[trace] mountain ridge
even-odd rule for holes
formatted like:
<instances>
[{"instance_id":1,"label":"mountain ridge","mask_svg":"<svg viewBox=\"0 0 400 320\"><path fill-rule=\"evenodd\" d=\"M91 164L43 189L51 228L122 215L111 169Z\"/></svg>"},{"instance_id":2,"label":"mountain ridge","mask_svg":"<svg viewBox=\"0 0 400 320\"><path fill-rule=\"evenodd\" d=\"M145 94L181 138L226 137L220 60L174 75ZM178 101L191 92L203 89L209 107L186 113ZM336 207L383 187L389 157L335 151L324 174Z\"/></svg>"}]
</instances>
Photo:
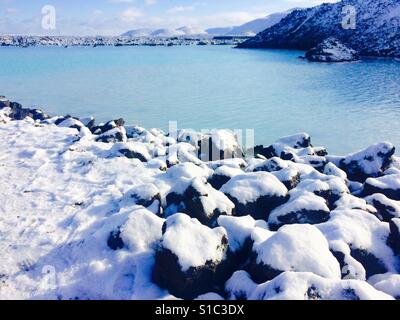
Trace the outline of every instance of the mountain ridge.
<instances>
[{"instance_id":1,"label":"mountain ridge","mask_svg":"<svg viewBox=\"0 0 400 320\"><path fill-rule=\"evenodd\" d=\"M153 29L149 28L142 28L130 30L121 35L124 37L159 37L182 36L199 36L203 35L214 36L253 36L262 31L278 23L296 8L282 12L273 13L262 18L259 18L237 26L209 28L205 30L188 26L181 27L176 29L166 28Z\"/></svg>"}]
</instances>

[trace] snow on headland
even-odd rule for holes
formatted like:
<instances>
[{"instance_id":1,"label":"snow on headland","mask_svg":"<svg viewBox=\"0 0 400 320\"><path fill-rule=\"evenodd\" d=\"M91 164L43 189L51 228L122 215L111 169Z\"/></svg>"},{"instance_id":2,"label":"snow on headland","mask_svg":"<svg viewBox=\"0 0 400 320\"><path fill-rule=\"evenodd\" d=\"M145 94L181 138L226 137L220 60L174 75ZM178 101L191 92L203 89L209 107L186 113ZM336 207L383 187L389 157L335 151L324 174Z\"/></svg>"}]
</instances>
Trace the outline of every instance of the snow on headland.
<instances>
[{"instance_id":1,"label":"snow on headland","mask_svg":"<svg viewBox=\"0 0 400 320\"><path fill-rule=\"evenodd\" d=\"M247 157L233 134L226 130L202 133L180 131L176 134L126 125L122 118L97 125L94 118L50 117L40 110L25 108L0 96L0 255L0 299L299 299L400 299L400 159L396 157L394 146L387 142L378 143L363 150L343 157L329 155L325 148L313 146L307 133L280 139L270 146L256 146L254 159ZM207 154L215 150L219 160Z\"/></svg>"}]
</instances>

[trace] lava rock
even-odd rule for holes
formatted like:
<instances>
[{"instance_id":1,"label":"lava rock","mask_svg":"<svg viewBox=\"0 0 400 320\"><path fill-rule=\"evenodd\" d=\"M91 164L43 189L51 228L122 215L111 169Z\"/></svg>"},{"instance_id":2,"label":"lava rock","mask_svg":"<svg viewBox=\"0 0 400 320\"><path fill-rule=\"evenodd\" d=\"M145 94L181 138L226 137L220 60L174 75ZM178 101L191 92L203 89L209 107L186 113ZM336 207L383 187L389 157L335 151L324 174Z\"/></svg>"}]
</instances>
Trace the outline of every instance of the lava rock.
<instances>
[{"instance_id":1,"label":"lava rock","mask_svg":"<svg viewBox=\"0 0 400 320\"><path fill-rule=\"evenodd\" d=\"M4 101L2 103L3 107L8 107L11 109L11 113L9 115L10 118L14 120L22 120L28 117L31 118L36 121L41 121L45 120L49 118L49 116L39 109L35 109L23 108L21 104L14 102L10 102L7 100L3 99Z\"/></svg>"},{"instance_id":2,"label":"lava rock","mask_svg":"<svg viewBox=\"0 0 400 320\"><path fill-rule=\"evenodd\" d=\"M271 280L283 272L287 271L306 272L312 272L323 277L333 279L340 279L341 275L340 266L338 262L329 250L328 242L321 232L316 227L309 225L286 225L281 228L272 236L265 241L260 243L255 243L253 247L253 253L248 271L255 282L260 283Z\"/></svg>"},{"instance_id":3,"label":"lava rock","mask_svg":"<svg viewBox=\"0 0 400 320\"><path fill-rule=\"evenodd\" d=\"M337 252L340 251L345 255L346 259L353 258L365 269L366 279L376 274L386 273L393 264L393 254L391 248L387 245L386 240L389 236L389 229L386 223L383 223L372 214L362 210L346 209L341 210L335 210L331 212L330 219L326 222L317 226L328 240L333 250Z\"/></svg>"},{"instance_id":4,"label":"lava rock","mask_svg":"<svg viewBox=\"0 0 400 320\"><path fill-rule=\"evenodd\" d=\"M327 279L309 272L285 272L272 280L254 287L249 281L244 280L241 284L238 289L242 287L248 296L250 300L362 300L390 300L394 299L390 295L376 289L365 281L353 280ZM238 276L236 280L241 280Z\"/></svg>"},{"instance_id":5,"label":"lava rock","mask_svg":"<svg viewBox=\"0 0 400 320\"><path fill-rule=\"evenodd\" d=\"M145 144L138 142L128 142L122 143L115 143L111 149L110 152L111 155L115 155L119 156L121 155L129 159L137 159L141 161L142 162L148 162L152 158Z\"/></svg>"},{"instance_id":6,"label":"lava rock","mask_svg":"<svg viewBox=\"0 0 400 320\"><path fill-rule=\"evenodd\" d=\"M121 237L121 231L119 230L115 231L112 231L109 236L107 242L109 248L115 251L123 249L125 245Z\"/></svg>"},{"instance_id":7,"label":"lava rock","mask_svg":"<svg viewBox=\"0 0 400 320\"><path fill-rule=\"evenodd\" d=\"M86 117L88 118L83 118L79 119L80 122L90 130L92 130L95 124L95 118L93 117Z\"/></svg>"},{"instance_id":8,"label":"lava rock","mask_svg":"<svg viewBox=\"0 0 400 320\"><path fill-rule=\"evenodd\" d=\"M278 157L284 160L292 160L300 149L309 149L311 152L312 148L311 139L309 135L304 133L294 135L285 137L278 140L275 143L268 147L258 146L255 149L255 154L259 154L269 159L274 157ZM313 151L309 154L315 154Z\"/></svg>"},{"instance_id":9,"label":"lava rock","mask_svg":"<svg viewBox=\"0 0 400 320\"><path fill-rule=\"evenodd\" d=\"M342 157L327 157L327 159L334 163L341 169L346 172L348 179L363 183L367 179L371 177L380 177L390 165L393 159L392 158L395 152L395 147L390 143L385 142L373 145L359 152Z\"/></svg>"},{"instance_id":10,"label":"lava rock","mask_svg":"<svg viewBox=\"0 0 400 320\"><path fill-rule=\"evenodd\" d=\"M266 172L258 172L254 173L248 173L236 176L223 186L220 191L226 194L231 201L235 204L235 215L240 216L250 215L254 218L268 220L269 213L275 208L287 201L287 193L288 191L284 184L277 179L274 175Z\"/></svg>"},{"instance_id":11,"label":"lava rock","mask_svg":"<svg viewBox=\"0 0 400 320\"><path fill-rule=\"evenodd\" d=\"M392 219L390 222L390 233L388 239L388 244L392 249L396 255L400 257L400 219L396 218L397 219Z\"/></svg>"},{"instance_id":12,"label":"lava rock","mask_svg":"<svg viewBox=\"0 0 400 320\"><path fill-rule=\"evenodd\" d=\"M166 216L179 212L185 213L191 217L197 219L202 223L209 226L213 226L220 215L232 215L235 207L233 203L221 192L215 189L207 182L205 178L194 178L183 193L179 194L174 192L169 193L166 197L167 207L165 211Z\"/></svg>"},{"instance_id":13,"label":"lava rock","mask_svg":"<svg viewBox=\"0 0 400 320\"><path fill-rule=\"evenodd\" d=\"M378 193L382 194L391 199L399 201L400 199L400 174L396 174L394 175L388 175L376 178L370 178L365 181L362 192L364 196L374 195L372 194Z\"/></svg>"},{"instance_id":14,"label":"lava rock","mask_svg":"<svg viewBox=\"0 0 400 320\"><path fill-rule=\"evenodd\" d=\"M358 248L351 248L351 256L362 264L366 271L366 275L367 279L372 276L378 274L383 274L388 272L388 270L382 261L373 254L369 252L366 250Z\"/></svg>"},{"instance_id":15,"label":"lava rock","mask_svg":"<svg viewBox=\"0 0 400 320\"><path fill-rule=\"evenodd\" d=\"M97 126L93 126L91 129L92 133L98 135L100 135L116 128L123 127L125 123L124 119L120 118L121 119L113 120L112 120L104 124L101 124Z\"/></svg>"},{"instance_id":16,"label":"lava rock","mask_svg":"<svg viewBox=\"0 0 400 320\"><path fill-rule=\"evenodd\" d=\"M243 171L240 169L231 167L224 165L220 167L219 167L215 170L213 174L208 180L208 181L214 188L218 190L232 178L240 174L243 174Z\"/></svg>"},{"instance_id":17,"label":"lava rock","mask_svg":"<svg viewBox=\"0 0 400 320\"><path fill-rule=\"evenodd\" d=\"M153 184L144 184L142 185L138 185L126 192L121 201L124 202L132 202L140 206L147 208L153 205L154 201L158 201L159 206L161 203L161 196L160 192L157 187Z\"/></svg>"},{"instance_id":18,"label":"lava rock","mask_svg":"<svg viewBox=\"0 0 400 320\"><path fill-rule=\"evenodd\" d=\"M103 133L96 138L96 141L101 142L107 143L126 142L127 140L126 132L124 128L125 127L117 127L115 128L107 131Z\"/></svg>"},{"instance_id":19,"label":"lava rock","mask_svg":"<svg viewBox=\"0 0 400 320\"><path fill-rule=\"evenodd\" d=\"M390 222L392 218L400 218L400 203L396 201L389 199L385 195L381 194L375 194L365 198L367 203L373 206L377 210L375 214L381 221Z\"/></svg>"},{"instance_id":20,"label":"lava rock","mask_svg":"<svg viewBox=\"0 0 400 320\"><path fill-rule=\"evenodd\" d=\"M295 197L285 204L277 208L271 212L268 222L271 230L278 230L282 226L288 224L317 224L325 222L329 219L330 211L326 203L326 200L311 193L306 193L300 196Z\"/></svg>"},{"instance_id":21,"label":"lava rock","mask_svg":"<svg viewBox=\"0 0 400 320\"><path fill-rule=\"evenodd\" d=\"M278 178L286 187L289 190L291 190L297 187L297 186L300 182L301 175L299 171L297 169L293 168L286 168L279 171L275 171L271 173Z\"/></svg>"},{"instance_id":22,"label":"lava rock","mask_svg":"<svg viewBox=\"0 0 400 320\"><path fill-rule=\"evenodd\" d=\"M156 251L154 268L152 273L153 281L160 287L167 290L176 297L186 299L193 299L200 295L210 292L218 292L217 283L224 283L231 276L218 271L224 259L228 245L228 241L226 233L224 229L220 227L211 229L203 225L195 219L192 219L185 214L177 214L168 218L165 223L163 229L163 235L158 250Z\"/></svg>"},{"instance_id":23,"label":"lava rock","mask_svg":"<svg viewBox=\"0 0 400 320\"><path fill-rule=\"evenodd\" d=\"M83 123L76 119L71 117L69 117L62 121L57 120L56 122L58 127L64 127L77 129L79 131L84 127L85 127Z\"/></svg>"},{"instance_id":24,"label":"lava rock","mask_svg":"<svg viewBox=\"0 0 400 320\"><path fill-rule=\"evenodd\" d=\"M10 108L10 101L4 96L0 96L0 109L6 108Z\"/></svg>"}]
</instances>

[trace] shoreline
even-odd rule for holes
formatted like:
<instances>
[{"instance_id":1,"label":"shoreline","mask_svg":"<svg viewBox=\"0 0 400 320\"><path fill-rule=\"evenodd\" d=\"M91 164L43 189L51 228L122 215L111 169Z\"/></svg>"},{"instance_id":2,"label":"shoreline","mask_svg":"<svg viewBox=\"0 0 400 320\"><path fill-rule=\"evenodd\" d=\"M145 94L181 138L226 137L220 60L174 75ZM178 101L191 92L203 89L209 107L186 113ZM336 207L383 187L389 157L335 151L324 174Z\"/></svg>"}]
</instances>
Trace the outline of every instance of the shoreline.
<instances>
[{"instance_id":1,"label":"shoreline","mask_svg":"<svg viewBox=\"0 0 400 320\"><path fill-rule=\"evenodd\" d=\"M37 109L29 109L0 96L0 148L5 151L0 158L0 211L0 225L4 238L0 253L6 263L0 267L4 289L0 291L0 298L33 299L196 299L290 299L392 299L400 297L400 161L395 155L395 147L389 142L378 143L358 152L341 157L328 154L325 148L313 146L309 135L304 133L282 138L268 146L256 146L254 157L246 157L234 134L227 130L218 130L208 133L180 130L176 134L126 125L122 118L99 124L92 117L80 119L69 116L51 117ZM52 270L51 286L43 286L50 280L41 274L43 270ZM279 283L281 291L274 290Z\"/></svg>"}]
</instances>

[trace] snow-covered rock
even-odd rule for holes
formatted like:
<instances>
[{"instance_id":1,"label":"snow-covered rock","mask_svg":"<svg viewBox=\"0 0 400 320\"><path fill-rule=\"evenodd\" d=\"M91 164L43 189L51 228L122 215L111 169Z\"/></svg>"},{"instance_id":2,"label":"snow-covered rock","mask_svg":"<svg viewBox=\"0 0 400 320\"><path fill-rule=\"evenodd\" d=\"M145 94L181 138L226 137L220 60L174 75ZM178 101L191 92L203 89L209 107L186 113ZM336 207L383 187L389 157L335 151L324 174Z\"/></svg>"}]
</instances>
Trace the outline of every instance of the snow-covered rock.
<instances>
[{"instance_id":1,"label":"snow-covered rock","mask_svg":"<svg viewBox=\"0 0 400 320\"><path fill-rule=\"evenodd\" d=\"M142 162L148 162L152 157L146 145L140 142L121 142L119 143L115 143L110 150L110 154L111 156L116 155L124 156L129 159L137 159L141 161Z\"/></svg>"},{"instance_id":2,"label":"snow-covered rock","mask_svg":"<svg viewBox=\"0 0 400 320\"><path fill-rule=\"evenodd\" d=\"M400 257L400 219L396 218L390 221L390 233L388 239L388 244L393 250L396 255Z\"/></svg>"},{"instance_id":3,"label":"snow-covered rock","mask_svg":"<svg viewBox=\"0 0 400 320\"><path fill-rule=\"evenodd\" d=\"M99 135L111 130L119 127L123 127L125 124L125 123L124 119L120 118L121 119L113 120L109 121L105 123L102 123L92 127L91 130L93 134Z\"/></svg>"},{"instance_id":4,"label":"snow-covered rock","mask_svg":"<svg viewBox=\"0 0 400 320\"><path fill-rule=\"evenodd\" d=\"M78 120L74 118L70 117L71 118L67 118L59 123L57 125L60 127L74 128L78 130L79 132L81 129L81 128L85 127L83 123Z\"/></svg>"},{"instance_id":5,"label":"snow-covered rock","mask_svg":"<svg viewBox=\"0 0 400 320\"><path fill-rule=\"evenodd\" d=\"M265 148L262 146L257 146L255 152L261 154L267 158L278 157L285 160L289 160L293 159L294 155L301 149L308 149L310 152L312 148L311 139L309 135L305 133L301 133L295 135L284 137L278 140L270 146Z\"/></svg>"},{"instance_id":6,"label":"snow-covered rock","mask_svg":"<svg viewBox=\"0 0 400 320\"><path fill-rule=\"evenodd\" d=\"M22 105L16 102L11 102L7 99L5 97L1 96L0 107L0 109L6 108L10 109L8 115L11 119L16 120L22 120L26 118L30 118L36 121L36 120L41 121L45 120L49 118L49 116L39 109L35 109L23 108Z\"/></svg>"},{"instance_id":7,"label":"snow-covered rock","mask_svg":"<svg viewBox=\"0 0 400 320\"><path fill-rule=\"evenodd\" d=\"M309 61L316 62L326 62L330 63L339 62L347 62L356 61L360 59L356 51L347 47L337 39L331 37L326 39L315 47L306 52L305 56Z\"/></svg>"},{"instance_id":8,"label":"snow-covered rock","mask_svg":"<svg viewBox=\"0 0 400 320\"><path fill-rule=\"evenodd\" d=\"M360 263L365 268L367 278L373 275L395 270L395 263L393 253L391 249L386 243L389 236L389 226L385 223L383 223L372 214L361 210L353 210L347 209L345 210L335 210L331 212L331 217L329 221L317 226L328 240L331 250L335 252L341 252L343 257L349 257L349 255ZM346 266L345 261L340 261L342 269L349 267L351 271L358 268L353 266Z\"/></svg>"},{"instance_id":9,"label":"snow-covered rock","mask_svg":"<svg viewBox=\"0 0 400 320\"><path fill-rule=\"evenodd\" d=\"M208 181L214 188L218 190L232 178L238 175L243 174L243 172L241 169L224 165L217 168L209 179Z\"/></svg>"},{"instance_id":10,"label":"snow-covered rock","mask_svg":"<svg viewBox=\"0 0 400 320\"><path fill-rule=\"evenodd\" d=\"M201 224L197 219L193 219L185 214L177 214L167 219L163 228L163 234L159 248L156 253L154 270L153 271L153 279L159 286L166 289L175 296L188 299L192 299L202 294L213 291L215 284L219 266L224 259L228 245L228 240L226 232L222 227L211 229Z\"/></svg>"},{"instance_id":11,"label":"snow-covered rock","mask_svg":"<svg viewBox=\"0 0 400 320\"><path fill-rule=\"evenodd\" d=\"M297 169L293 167L289 167L278 171L271 172L274 176L278 178L285 186L288 190L291 190L297 187L297 186L300 182L301 175L298 169Z\"/></svg>"},{"instance_id":12,"label":"snow-covered rock","mask_svg":"<svg viewBox=\"0 0 400 320\"><path fill-rule=\"evenodd\" d=\"M321 174L317 172L307 175L303 175L303 179L297 186L297 187L289 192L292 198L302 195L309 192L313 193L318 196L323 198L326 200L329 207L345 194L350 193L346 185L345 181L335 176L330 176Z\"/></svg>"},{"instance_id":13,"label":"snow-covered rock","mask_svg":"<svg viewBox=\"0 0 400 320\"><path fill-rule=\"evenodd\" d=\"M161 207L162 201L160 192L158 188L152 183L146 184L141 184L134 187L125 193L120 202L120 205L128 207L129 206L136 205L146 207L144 208L154 209L156 214L161 214Z\"/></svg>"},{"instance_id":14,"label":"snow-covered rock","mask_svg":"<svg viewBox=\"0 0 400 320\"><path fill-rule=\"evenodd\" d=\"M268 220L270 228L273 230L277 230L282 226L288 224L316 224L325 222L329 219L330 211L327 205L326 200L310 192L308 192L296 197L292 198L285 204L273 210L270 215Z\"/></svg>"},{"instance_id":15,"label":"snow-covered rock","mask_svg":"<svg viewBox=\"0 0 400 320\"><path fill-rule=\"evenodd\" d=\"M96 139L96 141L107 143L125 142L127 141L126 132L124 128L125 127L117 127L115 128L107 131L99 135Z\"/></svg>"},{"instance_id":16,"label":"snow-covered rock","mask_svg":"<svg viewBox=\"0 0 400 320\"><path fill-rule=\"evenodd\" d=\"M366 202L377 209L375 215L382 221L389 222L393 218L400 218L400 202L388 198L382 194L374 194L365 198Z\"/></svg>"},{"instance_id":17,"label":"snow-covered rock","mask_svg":"<svg viewBox=\"0 0 400 320\"><path fill-rule=\"evenodd\" d=\"M386 143L378 143L358 152L342 157L327 157L329 161L333 162L335 164L341 169L347 173L349 179L354 181L363 182L370 177L377 177L383 174L383 173L389 166L391 164L392 158L395 152L395 147L390 143L384 142Z\"/></svg>"},{"instance_id":18,"label":"snow-covered rock","mask_svg":"<svg viewBox=\"0 0 400 320\"><path fill-rule=\"evenodd\" d=\"M370 178L365 181L363 188L363 193L365 196L372 195L376 193L380 193L393 200L400 200L400 174L395 175L386 175L381 177L375 178Z\"/></svg>"},{"instance_id":19,"label":"snow-covered rock","mask_svg":"<svg viewBox=\"0 0 400 320\"><path fill-rule=\"evenodd\" d=\"M218 219L218 225L224 227L227 232L228 236L229 244L229 251L235 252L243 248L247 240L251 240L253 231L257 227L262 227L266 228L266 225L264 221L258 221L254 220L251 216L235 217L231 216L220 216Z\"/></svg>"},{"instance_id":20,"label":"snow-covered rock","mask_svg":"<svg viewBox=\"0 0 400 320\"><path fill-rule=\"evenodd\" d=\"M6 97L1 95L0 98L0 110L6 108L10 108L10 102Z\"/></svg>"},{"instance_id":21,"label":"snow-covered rock","mask_svg":"<svg viewBox=\"0 0 400 320\"><path fill-rule=\"evenodd\" d=\"M250 300L393 300L392 296L376 289L366 282L357 280L350 280L328 279L311 273L301 272L285 272L274 279L258 286L249 297Z\"/></svg>"},{"instance_id":22,"label":"snow-covered rock","mask_svg":"<svg viewBox=\"0 0 400 320\"><path fill-rule=\"evenodd\" d=\"M254 244L253 248L254 254L254 259L249 267L249 272L254 280L259 283L273 279L284 271L308 272L312 272L323 277L333 279L340 279L341 273L339 263L329 250L328 242L322 233L316 227L309 225L298 225L287 225L280 228L277 233L270 237L262 243Z\"/></svg>"},{"instance_id":23,"label":"snow-covered rock","mask_svg":"<svg viewBox=\"0 0 400 320\"><path fill-rule=\"evenodd\" d=\"M234 273L230 279L226 282L225 287L225 291L227 292L229 300L248 300L249 298L257 288L257 284L252 280L250 275L246 271L240 270Z\"/></svg>"},{"instance_id":24,"label":"snow-covered rock","mask_svg":"<svg viewBox=\"0 0 400 320\"><path fill-rule=\"evenodd\" d=\"M247 171L254 172L264 171L269 172L273 172L288 168L289 166L288 162L278 157L275 156L265 161L260 161L254 162L247 167Z\"/></svg>"},{"instance_id":25,"label":"snow-covered rock","mask_svg":"<svg viewBox=\"0 0 400 320\"><path fill-rule=\"evenodd\" d=\"M199 296L194 300L203 301L222 301L225 299L222 296L216 293L210 292L212 293L207 293Z\"/></svg>"},{"instance_id":26,"label":"snow-covered rock","mask_svg":"<svg viewBox=\"0 0 400 320\"><path fill-rule=\"evenodd\" d=\"M95 123L95 118L93 117L86 117L84 118L80 118L79 121L86 127L90 130L94 127Z\"/></svg>"},{"instance_id":27,"label":"snow-covered rock","mask_svg":"<svg viewBox=\"0 0 400 320\"><path fill-rule=\"evenodd\" d=\"M344 180L347 180L347 173L337 167L336 165L330 162L325 165L324 171L323 173L327 175L331 175L336 176Z\"/></svg>"},{"instance_id":28,"label":"snow-covered rock","mask_svg":"<svg viewBox=\"0 0 400 320\"><path fill-rule=\"evenodd\" d=\"M347 209L357 209L372 213L376 215L377 215L377 209L373 206L368 203L365 199L359 198L353 195L349 194L343 194L333 205L334 209L342 210Z\"/></svg>"},{"instance_id":29,"label":"snow-covered rock","mask_svg":"<svg viewBox=\"0 0 400 320\"><path fill-rule=\"evenodd\" d=\"M397 300L400 300L400 275L398 274L386 273L388 274L377 275L370 278L368 282L375 288L380 291L385 293L393 297Z\"/></svg>"},{"instance_id":30,"label":"snow-covered rock","mask_svg":"<svg viewBox=\"0 0 400 320\"><path fill-rule=\"evenodd\" d=\"M243 216L250 215L257 219L262 219L267 220L270 212L272 210L287 200L287 188L272 174L265 172L258 172L254 173L249 173L238 175L234 177L219 190L224 193L232 200L235 205L235 215Z\"/></svg>"},{"instance_id":31,"label":"snow-covered rock","mask_svg":"<svg viewBox=\"0 0 400 320\"><path fill-rule=\"evenodd\" d=\"M164 220L158 217L150 211L143 209L137 209L129 217L126 223L121 228L120 235L122 242L126 245L128 249L134 252L141 252L155 249L162 236L162 228Z\"/></svg>"},{"instance_id":32,"label":"snow-covered rock","mask_svg":"<svg viewBox=\"0 0 400 320\"><path fill-rule=\"evenodd\" d=\"M215 189L208 183L204 177L199 177L193 179L183 193L170 192L166 197L167 206L165 212L166 216L179 212L183 212L194 218L198 219L202 223L210 226L214 225L219 216L224 215L232 215L235 206L225 194Z\"/></svg>"}]
</instances>

